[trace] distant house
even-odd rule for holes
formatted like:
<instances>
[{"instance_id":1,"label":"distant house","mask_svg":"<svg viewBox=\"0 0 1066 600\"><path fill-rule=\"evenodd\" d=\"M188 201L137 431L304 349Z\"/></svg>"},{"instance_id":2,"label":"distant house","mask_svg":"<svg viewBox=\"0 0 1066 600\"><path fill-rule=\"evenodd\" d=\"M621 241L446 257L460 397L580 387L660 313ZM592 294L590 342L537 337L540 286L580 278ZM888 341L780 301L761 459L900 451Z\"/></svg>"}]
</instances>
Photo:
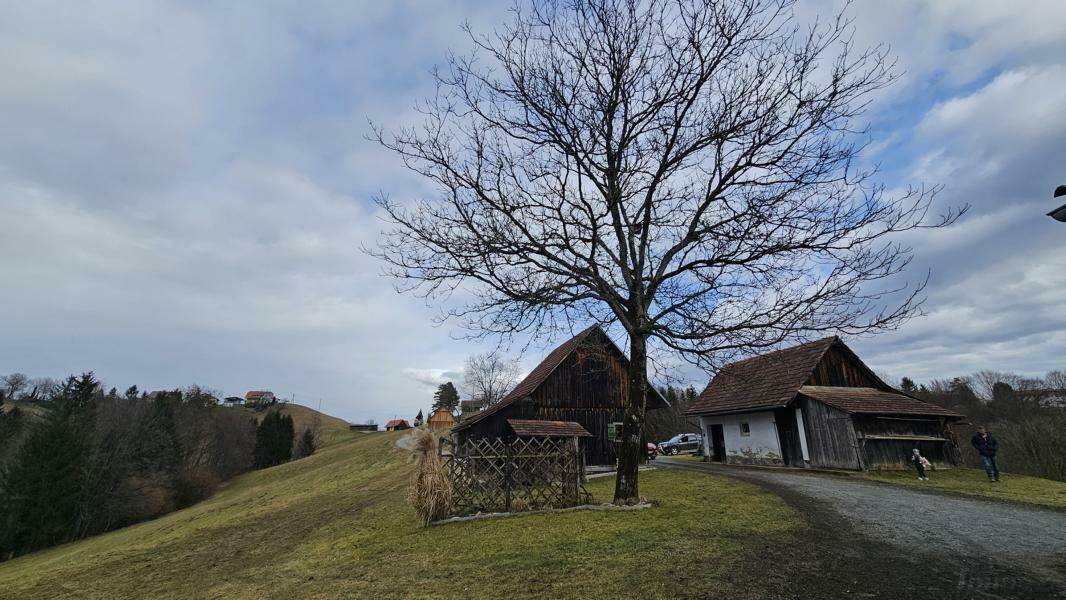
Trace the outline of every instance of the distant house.
<instances>
[{"instance_id":1,"label":"distant house","mask_svg":"<svg viewBox=\"0 0 1066 600\"><path fill-rule=\"evenodd\" d=\"M464 419L479 412L485 408L485 403L480 400L462 400L459 405L460 411L460 419Z\"/></svg>"},{"instance_id":2,"label":"distant house","mask_svg":"<svg viewBox=\"0 0 1066 600\"><path fill-rule=\"evenodd\" d=\"M455 417L451 411L444 407L439 407L429 415L427 422L428 426L431 431L445 431L451 429L456 422Z\"/></svg>"},{"instance_id":3,"label":"distant house","mask_svg":"<svg viewBox=\"0 0 1066 600\"><path fill-rule=\"evenodd\" d=\"M245 404L245 399L241 397L231 396L233 397L226 397L223 402L223 406L241 406Z\"/></svg>"},{"instance_id":4,"label":"distant house","mask_svg":"<svg viewBox=\"0 0 1066 600\"><path fill-rule=\"evenodd\" d=\"M591 435L584 438L582 446L586 464L599 465L614 464L617 454L615 437L620 432L629 385L627 369L629 360L599 326L592 326L555 348L536 368L499 402L461 420L453 429L457 444L471 439L492 438L513 439L517 434L509 421L525 422L533 420L575 423ZM649 383L646 401L647 408L651 410L668 406L666 400Z\"/></svg>"},{"instance_id":5,"label":"distant house","mask_svg":"<svg viewBox=\"0 0 1066 600\"><path fill-rule=\"evenodd\" d=\"M729 463L860 470L908 467L912 449L916 448L936 466L951 466L957 463L958 451L951 425L963 416L917 399L887 385L838 337L832 337L735 362L722 368L703 392L689 407L686 414L698 417L704 438L704 453L708 460Z\"/></svg>"},{"instance_id":6,"label":"distant house","mask_svg":"<svg viewBox=\"0 0 1066 600\"><path fill-rule=\"evenodd\" d=\"M349 431L370 432L374 432L378 431L378 426L375 422L374 424L349 424Z\"/></svg>"},{"instance_id":7,"label":"distant house","mask_svg":"<svg viewBox=\"0 0 1066 600\"><path fill-rule=\"evenodd\" d=\"M410 427L409 423L404 419L394 419L389 421L388 421L384 428L388 431L393 431L409 429Z\"/></svg>"},{"instance_id":8,"label":"distant house","mask_svg":"<svg viewBox=\"0 0 1066 600\"><path fill-rule=\"evenodd\" d=\"M277 400L274 394L269 391L250 391L245 394L245 404L255 407L269 405L275 403Z\"/></svg>"}]
</instances>

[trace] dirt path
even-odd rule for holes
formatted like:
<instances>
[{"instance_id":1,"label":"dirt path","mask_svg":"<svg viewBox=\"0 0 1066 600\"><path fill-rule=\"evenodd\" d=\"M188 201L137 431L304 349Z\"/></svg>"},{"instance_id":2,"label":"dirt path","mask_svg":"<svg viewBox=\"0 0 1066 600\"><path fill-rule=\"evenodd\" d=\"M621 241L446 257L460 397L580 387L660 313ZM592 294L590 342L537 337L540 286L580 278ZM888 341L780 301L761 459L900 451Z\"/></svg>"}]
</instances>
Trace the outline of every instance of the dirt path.
<instances>
[{"instance_id":1,"label":"dirt path","mask_svg":"<svg viewBox=\"0 0 1066 600\"><path fill-rule=\"evenodd\" d=\"M1066 598L1066 513L1050 510L953 497L833 476L734 467L660 459L659 465L724 475L752 482L782 497L808 519L808 526L790 545L769 544L757 549L747 564L757 564L747 576L768 580L760 593L779 598L846 597L951 598Z\"/></svg>"}]
</instances>

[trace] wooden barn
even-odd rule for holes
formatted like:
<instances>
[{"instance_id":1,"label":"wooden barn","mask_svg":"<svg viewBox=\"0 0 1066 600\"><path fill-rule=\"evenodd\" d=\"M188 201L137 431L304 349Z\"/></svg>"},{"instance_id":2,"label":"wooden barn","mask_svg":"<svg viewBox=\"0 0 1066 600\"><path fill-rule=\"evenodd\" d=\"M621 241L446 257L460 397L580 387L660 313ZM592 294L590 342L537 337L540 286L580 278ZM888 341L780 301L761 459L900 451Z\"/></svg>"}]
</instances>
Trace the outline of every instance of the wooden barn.
<instances>
[{"instance_id":1,"label":"wooden barn","mask_svg":"<svg viewBox=\"0 0 1066 600\"><path fill-rule=\"evenodd\" d=\"M453 427L456 422L454 414L448 409L444 407L439 407L431 413L427 421L428 428L432 431L445 431Z\"/></svg>"},{"instance_id":2,"label":"wooden barn","mask_svg":"<svg viewBox=\"0 0 1066 600\"><path fill-rule=\"evenodd\" d=\"M456 443L481 438L512 438L516 435L508 420L530 420L570 422L578 424L591 435L583 438L582 445L585 463L595 465L614 464L616 457L615 442L607 436L609 425L616 423L620 432L625 398L628 392L628 359L599 326L592 326L555 348L536 368L499 402L463 419L453 429ZM669 406L666 400L649 384L647 402L648 410Z\"/></svg>"},{"instance_id":3,"label":"wooden barn","mask_svg":"<svg viewBox=\"0 0 1066 600\"><path fill-rule=\"evenodd\" d=\"M709 460L728 463L859 470L910 468L909 458L915 447L938 468L957 465L958 449L951 425L963 416L917 399L887 385L838 337L831 337L725 365L686 412L698 417L703 431L705 457Z\"/></svg>"}]
</instances>

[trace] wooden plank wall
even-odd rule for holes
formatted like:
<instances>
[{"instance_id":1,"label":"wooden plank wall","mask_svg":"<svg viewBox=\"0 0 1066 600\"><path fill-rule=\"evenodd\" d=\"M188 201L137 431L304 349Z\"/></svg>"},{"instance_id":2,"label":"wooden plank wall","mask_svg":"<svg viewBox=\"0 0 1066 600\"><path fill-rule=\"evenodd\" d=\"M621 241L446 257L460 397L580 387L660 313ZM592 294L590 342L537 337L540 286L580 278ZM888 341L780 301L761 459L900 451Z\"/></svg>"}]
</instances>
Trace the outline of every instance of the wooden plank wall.
<instances>
[{"instance_id":1,"label":"wooden plank wall","mask_svg":"<svg viewBox=\"0 0 1066 600\"><path fill-rule=\"evenodd\" d=\"M812 399L804 397L800 399L808 441L808 450L811 466L819 468L860 469L864 466L860 461L860 450L857 446L856 434L849 414Z\"/></svg>"},{"instance_id":2,"label":"wooden plank wall","mask_svg":"<svg viewBox=\"0 0 1066 600\"><path fill-rule=\"evenodd\" d=\"M783 457L786 465L796 467L804 467L805 465L802 455L802 450L799 439L799 432L793 407L774 410L774 420L776 424Z\"/></svg>"},{"instance_id":3,"label":"wooden plank wall","mask_svg":"<svg viewBox=\"0 0 1066 600\"><path fill-rule=\"evenodd\" d=\"M851 387L878 387L876 383L863 368L856 364L843 350L835 346L828 350L806 383L808 385Z\"/></svg>"},{"instance_id":4,"label":"wooden plank wall","mask_svg":"<svg viewBox=\"0 0 1066 600\"><path fill-rule=\"evenodd\" d=\"M510 439L513 435L506 419L532 419L572 421L580 424L594 436L580 440L586 463L598 465L613 464L616 459L615 445L607 436L608 423L622 421L624 414L624 403L629 390L628 373L622 356L600 335L594 335L565 359L559 366L531 395L532 401L518 402L484 419L457 433L457 441L487 437Z\"/></svg>"},{"instance_id":5,"label":"wooden plank wall","mask_svg":"<svg viewBox=\"0 0 1066 600\"><path fill-rule=\"evenodd\" d=\"M956 453L952 443L921 440L874 440L866 439L863 443L867 468L876 469L912 469L910 461L912 451L915 447L932 463L936 466L945 468L955 466ZM870 435L908 435L942 437L948 440L952 440L945 418L882 418L866 415L855 415L854 420L855 428L860 437Z\"/></svg>"},{"instance_id":6,"label":"wooden plank wall","mask_svg":"<svg viewBox=\"0 0 1066 600\"><path fill-rule=\"evenodd\" d=\"M594 343L579 348L568 357L550 377L534 391L533 396L535 407L534 418L548 420L573 421L582 425L594 437L582 439L586 464L613 464L616 459L615 444L607 438L608 423L622 421L624 413L624 401L629 389L627 373L623 362L603 345Z\"/></svg>"},{"instance_id":7,"label":"wooden plank wall","mask_svg":"<svg viewBox=\"0 0 1066 600\"><path fill-rule=\"evenodd\" d=\"M863 444L864 455L869 469L901 470L914 469L910 459L913 448L918 448L921 454L931 462L937 468L950 468L954 466L954 453L949 443L918 440L876 440L865 440Z\"/></svg>"}]
</instances>

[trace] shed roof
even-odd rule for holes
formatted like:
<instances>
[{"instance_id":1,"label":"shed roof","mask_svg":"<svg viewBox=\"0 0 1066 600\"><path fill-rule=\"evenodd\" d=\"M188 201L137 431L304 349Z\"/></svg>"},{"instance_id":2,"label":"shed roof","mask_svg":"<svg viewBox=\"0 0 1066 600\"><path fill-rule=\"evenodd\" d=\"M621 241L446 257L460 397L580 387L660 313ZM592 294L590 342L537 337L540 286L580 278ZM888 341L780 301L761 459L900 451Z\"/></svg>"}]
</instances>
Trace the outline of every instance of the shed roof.
<instances>
[{"instance_id":1,"label":"shed roof","mask_svg":"<svg viewBox=\"0 0 1066 600\"><path fill-rule=\"evenodd\" d=\"M395 419L388 421L385 427L388 428L400 425L409 426L408 422L404 419Z\"/></svg>"},{"instance_id":2,"label":"shed roof","mask_svg":"<svg viewBox=\"0 0 1066 600\"><path fill-rule=\"evenodd\" d=\"M591 433L584 429L579 423L566 421L529 420L509 419L507 421L518 437L531 437L535 436L556 437L592 437Z\"/></svg>"},{"instance_id":3,"label":"shed roof","mask_svg":"<svg viewBox=\"0 0 1066 600\"><path fill-rule=\"evenodd\" d=\"M595 332L599 332L602 336L619 354L623 361L629 361L627 357L614 343L598 325L594 325L587 328L554 349L531 372L497 403L480 411L461 421L455 429L463 429L492 415L522 399L531 395L564 361L568 356L578 348ZM663 396L649 382L648 391L665 406L670 406Z\"/></svg>"},{"instance_id":4,"label":"shed roof","mask_svg":"<svg viewBox=\"0 0 1066 600\"><path fill-rule=\"evenodd\" d=\"M800 394L812 398L849 413L872 414L896 414L917 415L962 416L945 408L921 401L901 393L891 392L865 387L802 386L798 390Z\"/></svg>"}]
</instances>

